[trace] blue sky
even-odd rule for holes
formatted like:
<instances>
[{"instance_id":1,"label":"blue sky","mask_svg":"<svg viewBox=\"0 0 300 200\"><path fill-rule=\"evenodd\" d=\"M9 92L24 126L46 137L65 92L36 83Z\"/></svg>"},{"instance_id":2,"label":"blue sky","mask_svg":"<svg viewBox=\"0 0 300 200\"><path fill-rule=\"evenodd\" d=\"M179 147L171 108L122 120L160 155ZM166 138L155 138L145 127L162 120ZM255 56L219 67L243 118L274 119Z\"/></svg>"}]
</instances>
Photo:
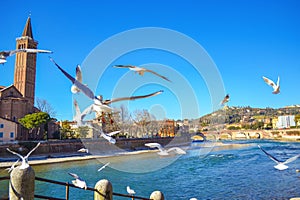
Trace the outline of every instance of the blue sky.
<instances>
[{"instance_id":1,"label":"blue sky","mask_svg":"<svg viewBox=\"0 0 300 200\"><path fill-rule=\"evenodd\" d=\"M15 49L15 39L21 35L27 18L30 12L34 38L39 42L38 48L43 49L48 49L54 52L51 56L67 71L74 76L76 64L81 64L85 82L95 90L96 94L102 94L106 98L145 94L163 89L164 93L156 97L128 102L123 102L131 112L137 109L148 109L158 118L171 118L175 119L190 118L197 118L218 108L215 102L219 102L224 94L228 93L231 97L228 106L272 107L277 108L289 105L300 104L299 80L300 58L300 1L282 1L271 0L259 1L250 0L170 1L127 1L73 1L25 1L6 1L1 4L2 27L0 33L1 50ZM142 35L127 41L122 41L117 45L111 47L104 47L108 43L133 30L148 30L149 26L154 29L172 31L182 35L200 45L204 50L198 54L207 53L204 57L212 59L219 74L211 73L210 77L205 77L196 69L210 70L210 66L199 61L197 67L186 57L182 57L173 52L160 49L146 48L139 49L118 55L110 62L103 62L124 46L142 42L153 35ZM84 97L71 94L70 89L71 84L55 67L49 60L47 55L40 54L37 59L36 98L46 99L56 110L58 119L72 119L73 112L72 99L84 99ZM161 80L150 74L141 77L124 69L116 69L111 66L115 64L127 64L140 65L156 71L172 79L172 83ZM5 65L0 66L1 74L0 85L7 86L13 84L14 62L16 57L10 57ZM279 75L281 79L281 93L277 95L272 94L272 88L263 83L262 76L276 80ZM206 79L219 81L218 76L221 77L224 88L216 88ZM180 48L186 40L172 43L175 48ZM194 49L189 49L183 53L190 55L199 53ZM218 92L219 96L212 95L212 90ZM94 56L93 65L89 66L90 60ZM84 102L81 104L82 110L88 102ZM132 82L132 88L128 93L127 89ZM94 74L98 74L96 78L91 78ZM118 107L120 103L112 106ZM103 72L99 78L99 72Z\"/></svg>"}]
</instances>

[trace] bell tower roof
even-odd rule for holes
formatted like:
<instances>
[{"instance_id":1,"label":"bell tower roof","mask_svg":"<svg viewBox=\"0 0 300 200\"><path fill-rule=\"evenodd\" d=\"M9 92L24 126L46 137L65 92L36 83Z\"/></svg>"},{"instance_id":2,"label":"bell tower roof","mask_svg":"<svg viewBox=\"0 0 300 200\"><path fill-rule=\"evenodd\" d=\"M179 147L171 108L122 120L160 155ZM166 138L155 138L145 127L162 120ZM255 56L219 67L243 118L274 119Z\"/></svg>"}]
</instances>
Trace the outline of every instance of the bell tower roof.
<instances>
[{"instance_id":1,"label":"bell tower roof","mask_svg":"<svg viewBox=\"0 0 300 200\"><path fill-rule=\"evenodd\" d=\"M31 38L32 39L33 39L32 28L31 23L31 19L32 18L28 17L26 23L26 24L23 31L22 36L27 36Z\"/></svg>"}]
</instances>

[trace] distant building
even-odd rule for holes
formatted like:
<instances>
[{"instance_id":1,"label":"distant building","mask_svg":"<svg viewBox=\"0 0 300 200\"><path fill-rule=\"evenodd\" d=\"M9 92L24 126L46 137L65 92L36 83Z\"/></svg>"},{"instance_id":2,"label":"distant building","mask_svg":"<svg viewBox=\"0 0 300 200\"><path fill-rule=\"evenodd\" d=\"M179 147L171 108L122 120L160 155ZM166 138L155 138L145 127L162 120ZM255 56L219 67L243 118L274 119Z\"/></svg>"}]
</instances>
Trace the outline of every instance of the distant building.
<instances>
[{"instance_id":1,"label":"distant building","mask_svg":"<svg viewBox=\"0 0 300 200\"><path fill-rule=\"evenodd\" d=\"M0 117L0 142L14 141L15 140L18 127L18 123L9 120L4 118Z\"/></svg>"},{"instance_id":2,"label":"distant building","mask_svg":"<svg viewBox=\"0 0 300 200\"><path fill-rule=\"evenodd\" d=\"M293 115L289 115L287 116L279 116L278 118L277 125L276 123L277 128L281 129L282 128L291 128L289 127L297 125L295 123L295 116Z\"/></svg>"}]
</instances>

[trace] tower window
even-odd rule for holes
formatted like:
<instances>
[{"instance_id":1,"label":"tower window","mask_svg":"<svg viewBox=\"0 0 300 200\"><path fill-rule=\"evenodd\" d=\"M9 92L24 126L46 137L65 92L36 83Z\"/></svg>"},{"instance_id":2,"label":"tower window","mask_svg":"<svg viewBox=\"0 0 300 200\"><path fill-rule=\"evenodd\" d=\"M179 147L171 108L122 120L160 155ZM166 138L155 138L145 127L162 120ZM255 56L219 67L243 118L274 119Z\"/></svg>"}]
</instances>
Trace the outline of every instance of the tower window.
<instances>
[{"instance_id":1,"label":"tower window","mask_svg":"<svg viewBox=\"0 0 300 200\"><path fill-rule=\"evenodd\" d=\"M14 132L10 132L10 138L14 138Z\"/></svg>"},{"instance_id":2,"label":"tower window","mask_svg":"<svg viewBox=\"0 0 300 200\"><path fill-rule=\"evenodd\" d=\"M0 138L3 138L3 132L0 132Z\"/></svg>"},{"instance_id":3,"label":"tower window","mask_svg":"<svg viewBox=\"0 0 300 200\"><path fill-rule=\"evenodd\" d=\"M4 124L0 124L0 128L4 128Z\"/></svg>"}]
</instances>

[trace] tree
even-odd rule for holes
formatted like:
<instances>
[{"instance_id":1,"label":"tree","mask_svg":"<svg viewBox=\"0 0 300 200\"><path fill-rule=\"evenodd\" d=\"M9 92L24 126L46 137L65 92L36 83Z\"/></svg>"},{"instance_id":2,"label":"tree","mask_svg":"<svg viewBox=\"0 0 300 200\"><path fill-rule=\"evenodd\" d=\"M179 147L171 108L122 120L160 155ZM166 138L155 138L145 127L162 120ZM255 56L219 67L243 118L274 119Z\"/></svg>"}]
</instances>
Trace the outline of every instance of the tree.
<instances>
[{"instance_id":1,"label":"tree","mask_svg":"<svg viewBox=\"0 0 300 200\"><path fill-rule=\"evenodd\" d=\"M298 128L298 124L300 123L300 114L296 115L295 114L295 118L294 121L295 119L296 128Z\"/></svg>"},{"instance_id":2,"label":"tree","mask_svg":"<svg viewBox=\"0 0 300 200\"><path fill-rule=\"evenodd\" d=\"M40 134L40 130L41 126L47 124L50 120L51 119L48 113L42 112L36 112L38 113L28 114L24 116L25 117L18 119L19 123L27 129L28 129L31 134L34 130L37 130L36 134L37 136Z\"/></svg>"},{"instance_id":3,"label":"tree","mask_svg":"<svg viewBox=\"0 0 300 200\"><path fill-rule=\"evenodd\" d=\"M54 117L56 116L56 112L47 100L43 99L41 99L37 98L36 100L37 108L42 112L48 113L50 115L48 116Z\"/></svg>"},{"instance_id":4,"label":"tree","mask_svg":"<svg viewBox=\"0 0 300 200\"><path fill-rule=\"evenodd\" d=\"M60 139L76 138L75 137L75 132L72 130L70 125L68 121L64 120L66 121L62 121L61 124L60 135Z\"/></svg>"},{"instance_id":5,"label":"tree","mask_svg":"<svg viewBox=\"0 0 300 200\"><path fill-rule=\"evenodd\" d=\"M81 127L76 128L75 133L75 137L78 138L86 138L86 137L88 134L90 130L91 129L87 126L79 126Z\"/></svg>"}]
</instances>

